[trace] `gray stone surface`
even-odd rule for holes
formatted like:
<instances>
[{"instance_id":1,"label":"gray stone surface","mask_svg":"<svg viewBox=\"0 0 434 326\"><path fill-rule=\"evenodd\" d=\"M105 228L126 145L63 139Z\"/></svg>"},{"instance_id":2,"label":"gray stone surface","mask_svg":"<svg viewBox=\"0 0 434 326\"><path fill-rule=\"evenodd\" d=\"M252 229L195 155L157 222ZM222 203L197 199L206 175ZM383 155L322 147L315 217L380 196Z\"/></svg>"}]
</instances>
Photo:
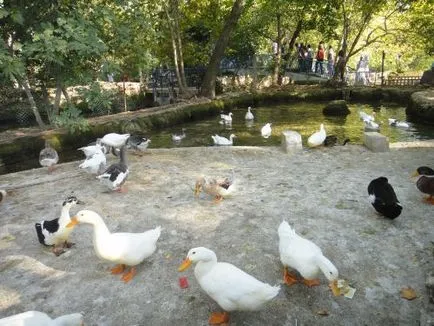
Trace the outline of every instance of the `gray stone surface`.
<instances>
[{"instance_id":1,"label":"gray stone surface","mask_svg":"<svg viewBox=\"0 0 434 326\"><path fill-rule=\"evenodd\" d=\"M306 149L288 157L279 147L186 148L150 150L142 157L129 155L130 176L125 185L127 193L107 193L95 178L78 170L79 162L61 164L54 173L48 174L45 168L0 176L0 188L4 187L10 192L0 207L0 316L6 316L33 309L55 316L83 311L86 325L117 326L144 325L206 325L210 311L218 309L216 304L201 290L194 277L192 268L180 274L177 269L190 247L205 246L214 250L220 260L232 263L263 281L278 285L282 279L282 267L279 260L277 228L284 218L301 234L315 241L356 291L353 299L332 296L322 275L320 286L310 289L299 283L289 288L283 285L278 296L261 311L251 313L237 312L231 315L231 325L325 325L401 325L418 326L426 296L425 280L427 272L433 270L433 207L423 202L423 196L409 177L416 167L434 163L433 147L395 149L382 153L373 153L362 146L348 145L329 148ZM58 258L38 243L34 228L34 222L58 216L62 200L72 191L86 203L83 207L100 212L111 231L136 232L160 225L164 228L155 254L139 266L137 275L128 285L121 282L119 276L111 275L109 269L114 265L96 258L92 243L92 228L83 224L73 231L70 239L77 245ZM404 208L402 214L392 221L381 218L367 200L367 185L373 178L387 176ZM204 193L196 200L193 195L194 182L199 174L229 176L234 169L237 190L232 197L215 204ZM400 288L411 285L419 297L409 302L400 297ZM190 285L188 289L179 289L179 276L186 276ZM326 310L329 316L321 316L317 312Z\"/></svg>"},{"instance_id":2,"label":"gray stone surface","mask_svg":"<svg viewBox=\"0 0 434 326\"><path fill-rule=\"evenodd\" d=\"M281 139L281 146L284 152L291 154L295 153L303 148L302 145L302 140L301 136L298 132L289 130L287 130L282 132Z\"/></svg>"},{"instance_id":3,"label":"gray stone surface","mask_svg":"<svg viewBox=\"0 0 434 326\"><path fill-rule=\"evenodd\" d=\"M373 152L384 152L389 151L389 142L387 137L377 132L364 132L364 145Z\"/></svg>"},{"instance_id":4,"label":"gray stone surface","mask_svg":"<svg viewBox=\"0 0 434 326\"><path fill-rule=\"evenodd\" d=\"M428 90L412 93L409 103L406 110L406 114L419 118L419 120L426 122L434 123L434 89L428 89Z\"/></svg>"},{"instance_id":5,"label":"gray stone surface","mask_svg":"<svg viewBox=\"0 0 434 326\"><path fill-rule=\"evenodd\" d=\"M326 116L345 116L351 113L345 100L336 100L329 102L323 110L323 114Z\"/></svg>"}]
</instances>

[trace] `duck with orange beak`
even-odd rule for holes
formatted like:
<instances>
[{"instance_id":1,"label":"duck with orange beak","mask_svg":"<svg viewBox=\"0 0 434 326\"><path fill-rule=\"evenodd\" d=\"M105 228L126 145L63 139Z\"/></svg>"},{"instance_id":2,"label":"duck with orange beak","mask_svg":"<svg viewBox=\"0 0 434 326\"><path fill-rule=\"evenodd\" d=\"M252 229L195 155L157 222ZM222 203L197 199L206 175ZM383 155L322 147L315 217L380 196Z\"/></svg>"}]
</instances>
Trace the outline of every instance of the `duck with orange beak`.
<instances>
[{"instance_id":1,"label":"duck with orange beak","mask_svg":"<svg viewBox=\"0 0 434 326\"><path fill-rule=\"evenodd\" d=\"M280 286L272 286L266 283L260 281L233 265L225 262L218 262L216 255L212 250L202 247L191 249L188 253L187 257L180 266L178 271L182 272L191 266L192 263L197 263L194 270L195 277L203 290L223 308L224 313L212 313L208 321L212 325L224 324L229 322L229 312L238 310L243 311L251 311L258 310L263 307L266 303L276 297L280 290Z\"/></svg>"},{"instance_id":2,"label":"duck with orange beak","mask_svg":"<svg viewBox=\"0 0 434 326\"><path fill-rule=\"evenodd\" d=\"M72 227L80 223L84 223L93 225L94 229L93 243L96 254L99 258L113 262L118 265L111 269L112 274L119 274L123 273L122 280L128 283L136 274L136 270L135 266L139 264L152 255L156 249L156 243L161 234L161 227L159 226L154 229L149 230L142 233L111 233L104 222L101 216L95 212L88 210L81 210L71 220L67 227ZM126 266L130 266L129 272L125 272Z\"/></svg>"}]
</instances>

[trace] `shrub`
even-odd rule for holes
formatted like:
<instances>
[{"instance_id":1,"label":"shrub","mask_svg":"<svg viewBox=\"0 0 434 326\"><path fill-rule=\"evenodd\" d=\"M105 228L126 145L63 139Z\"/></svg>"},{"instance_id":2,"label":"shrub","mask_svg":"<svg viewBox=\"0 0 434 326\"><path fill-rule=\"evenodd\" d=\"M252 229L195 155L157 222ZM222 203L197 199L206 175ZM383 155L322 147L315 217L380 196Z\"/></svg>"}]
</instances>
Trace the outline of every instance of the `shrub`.
<instances>
[{"instance_id":1,"label":"shrub","mask_svg":"<svg viewBox=\"0 0 434 326\"><path fill-rule=\"evenodd\" d=\"M60 113L54 120L54 124L58 127L68 128L69 133L73 134L78 131L82 132L86 131L90 129L89 125L86 119L81 116L81 111L75 106L70 104L64 109Z\"/></svg>"}]
</instances>

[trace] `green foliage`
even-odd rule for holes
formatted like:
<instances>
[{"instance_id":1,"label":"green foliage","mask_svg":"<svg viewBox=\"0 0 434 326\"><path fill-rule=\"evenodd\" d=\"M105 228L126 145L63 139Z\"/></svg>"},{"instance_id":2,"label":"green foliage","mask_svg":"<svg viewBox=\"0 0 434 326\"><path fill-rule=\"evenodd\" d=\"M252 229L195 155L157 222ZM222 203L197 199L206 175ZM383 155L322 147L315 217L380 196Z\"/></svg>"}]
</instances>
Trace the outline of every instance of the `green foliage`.
<instances>
[{"instance_id":1,"label":"green foliage","mask_svg":"<svg viewBox=\"0 0 434 326\"><path fill-rule=\"evenodd\" d=\"M65 109L62 110L58 116L54 118L54 124L59 127L67 128L70 134L78 132L83 132L89 130L90 128L87 120L81 116L81 112L76 106L72 105L68 105Z\"/></svg>"},{"instance_id":2,"label":"green foliage","mask_svg":"<svg viewBox=\"0 0 434 326\"><path fill-rule=\"evenodd\" d=\"M98 82L94 82L87 88L82 88L79 90L79 94L82 98L84 102L86 102L88 107L91 111L93 113L97 115L109 114L112 113L113 104L116 99L116 92L111 90L103 90Z\"/></svg>"}]
</instances>

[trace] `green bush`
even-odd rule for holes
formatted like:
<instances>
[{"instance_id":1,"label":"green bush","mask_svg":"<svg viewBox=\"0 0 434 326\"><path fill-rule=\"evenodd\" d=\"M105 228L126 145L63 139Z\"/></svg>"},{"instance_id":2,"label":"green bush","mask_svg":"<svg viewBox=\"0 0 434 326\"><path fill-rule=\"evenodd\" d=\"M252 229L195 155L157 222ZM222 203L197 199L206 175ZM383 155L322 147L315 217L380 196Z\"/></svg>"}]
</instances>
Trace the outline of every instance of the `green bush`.
<instances>
[{"instance_id":1,"label":"green bush","mask_svg":"<svg viewBox=\"0 0 434 326\"><path fill-rule=\"evenodd\" d=\"M116 100L117 92L112 90L103 90L98 82L94 82L87 88L82 88L79 90L79 94L87 105L89 110L95 115L99 115L110 114L113 112L113 104Z\"/></svg>"},{"instance_id":2,"label":"green bush","mask_svg":"<svg viewBox=\"0 0 434 326\"><path fill-rule=\"evenodd\" d=\"M90 128L87 120L81 116L81 112L76 106L72 105L68 105L65 109L63 109L60 113L54 120L54 124L58 127L67 128L70 134L78 132L84 132L89 130Z\"/></svg>"}]
</instances>

